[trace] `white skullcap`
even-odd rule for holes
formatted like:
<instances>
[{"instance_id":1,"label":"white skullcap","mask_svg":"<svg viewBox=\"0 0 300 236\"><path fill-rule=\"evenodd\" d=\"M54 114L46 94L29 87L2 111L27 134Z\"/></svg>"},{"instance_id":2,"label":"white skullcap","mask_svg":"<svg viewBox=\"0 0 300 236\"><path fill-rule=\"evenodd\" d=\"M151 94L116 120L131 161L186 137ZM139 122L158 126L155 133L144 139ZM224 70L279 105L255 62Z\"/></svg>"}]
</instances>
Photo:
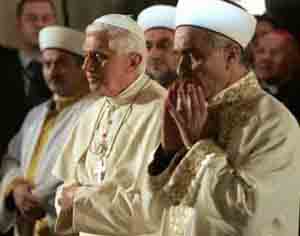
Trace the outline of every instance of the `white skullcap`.
<instances>
[{"instance_id":1,"label":"white skullcap","mask_svg":"<svg viewBox=\"0 0 300 236\"><path fill-rule=\"evenodd\" d=\"M166 28L175 30L176 26L175 23L176 13L176 9L174 6L166 5L154 5L143 10L138 16L137 22L143 29L145 31L152 28Z\"/></svg>"},{"instance_id":2,"label":"white skullcap","mask_svg":"<svg viewBox=\"0 0 300 236\"><path fill-rule=\"evenodd\" d=\"M53 48L62 49L75 54L80 55L84 55L82 48L84 42L85 36L83 32L81 32L74 30L73 29L61 26L47 26L42 29L39 33L39 45L42 52L45 49Z\"/></svg>"},{"instance_id":3,"label":"white skullcap","mask_svg":"<svg viewBox=\"0 0 300 236\"><path fill-rule=\"evenodd\" d=\"M187 25L194 26L204 28L221 34L235 41L245 48L251 40L255 32L256 22L255 17L251 15L244 10L232 4L219 0L179 0L177 5L176 20L176 27Z\"/></svg>"},{"instance_id":4,"label":"white skullcap","mask_svg":"<svg viewBox=\"0 0 300 236\"><path fill-rule=\"evenodd\" d=\"M144 33L142 29L137 23L137 22L133 20L130 16L119 14L109 14L98 18L91 24L87 27L86 32L101 31L103 30L102 25L103 24L114 26L122 29L126 30L135 35L144 41Z\"/></svg>"}]
</instances>

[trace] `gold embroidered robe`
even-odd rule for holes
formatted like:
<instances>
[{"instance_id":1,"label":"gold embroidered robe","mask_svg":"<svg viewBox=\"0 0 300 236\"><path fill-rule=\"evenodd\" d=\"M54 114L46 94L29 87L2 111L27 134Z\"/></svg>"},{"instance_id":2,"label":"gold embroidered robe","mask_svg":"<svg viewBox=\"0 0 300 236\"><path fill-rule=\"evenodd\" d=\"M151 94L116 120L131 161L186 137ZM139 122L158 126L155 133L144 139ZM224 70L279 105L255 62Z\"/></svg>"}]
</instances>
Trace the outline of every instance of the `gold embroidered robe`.
<instances>
[{"instance_id":1,"label":"gold embroidered robe","mask_svg":"<svg viewBox=\"0 0 300 236\"><path fill-rule=\"evenodd\" d=\"M254 73L250 72L247 76L217 95L209 105L210 114L209 118L210 134L207 139L199 140L182 158L178 164L173 160L168 167L159 175L149 177L153 195L162 194L170 201L170 208L166 211L161 236L250 236L298 236L299 186L300 170L300 150L299 145L300 131L296 120L282 104L266 93L259 87Z\"/></svg>"}]
</instances>

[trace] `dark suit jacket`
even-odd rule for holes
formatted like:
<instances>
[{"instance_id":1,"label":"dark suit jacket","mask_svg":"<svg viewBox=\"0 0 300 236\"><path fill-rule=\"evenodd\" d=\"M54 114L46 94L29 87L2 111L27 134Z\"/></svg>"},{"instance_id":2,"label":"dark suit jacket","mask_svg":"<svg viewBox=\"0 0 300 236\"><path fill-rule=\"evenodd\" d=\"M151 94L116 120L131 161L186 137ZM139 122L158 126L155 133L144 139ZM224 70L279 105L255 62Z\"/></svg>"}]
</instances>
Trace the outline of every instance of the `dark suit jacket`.
<instances>
[{"instance_id":1,"label":"dark suit jacket","mask_svg":"<svg viewBox=\"0 0 300 236\"><path fill-rule=\"evenodd\" d=\"M9 141L12 137L19 129L27 113L32 107L39 104L49 98L51 95L43 79L39 80L35 82L35 90L30 98L25 95L23 74L25 69L23 68L19 57L18 50L10 48L5 48L0 46L0 58L1 72L0 76L2 90L0 94L1 113L0 128L0 155L4 153L6 148Z\"/></svg>"}]
</instances>

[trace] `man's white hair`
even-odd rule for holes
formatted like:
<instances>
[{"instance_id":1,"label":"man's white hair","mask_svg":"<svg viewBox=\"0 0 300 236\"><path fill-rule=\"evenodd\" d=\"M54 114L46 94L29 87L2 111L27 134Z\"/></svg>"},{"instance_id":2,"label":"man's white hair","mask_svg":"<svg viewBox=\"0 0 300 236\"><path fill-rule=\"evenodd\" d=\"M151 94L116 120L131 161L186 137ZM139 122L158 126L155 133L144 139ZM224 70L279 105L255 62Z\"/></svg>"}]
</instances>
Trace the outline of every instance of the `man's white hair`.
<instances>
[{"instance_id":1,"label":"man's white hair","mask_svg":"<svg viewBox=\"0 0 300 236\"><path fill-rule=\"evenodd\" d=\"M86 33L97 32L104 32L108 35L109 39L109 49L117 53L118 54L125 54L136 53L142 56L142 61L138 68L138 70L139 74L144 72L146 67L146 47L145 40L139 37L133 33L125 29L116 26L98 22L96 27L92 24L87 27L86 32Z\"/></svg>"}]
</instances>

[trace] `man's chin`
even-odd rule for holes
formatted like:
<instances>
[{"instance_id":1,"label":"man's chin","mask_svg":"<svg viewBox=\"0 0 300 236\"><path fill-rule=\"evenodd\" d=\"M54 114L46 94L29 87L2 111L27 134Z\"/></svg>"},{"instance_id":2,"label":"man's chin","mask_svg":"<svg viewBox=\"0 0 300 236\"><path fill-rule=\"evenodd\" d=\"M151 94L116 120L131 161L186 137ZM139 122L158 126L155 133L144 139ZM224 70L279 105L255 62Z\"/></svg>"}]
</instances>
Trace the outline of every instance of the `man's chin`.
<instances>
[{"instance_id":1,"label":"man's chin","mask_svg":"<svg viewBox=\"0 0 300 236\"><path fill-rule=\"evenodd\" d=\"M89 88L91 92L95 92L99 90L100 89L100 85L98 84L89 83Z\"/></svg>"}]
</instances>

